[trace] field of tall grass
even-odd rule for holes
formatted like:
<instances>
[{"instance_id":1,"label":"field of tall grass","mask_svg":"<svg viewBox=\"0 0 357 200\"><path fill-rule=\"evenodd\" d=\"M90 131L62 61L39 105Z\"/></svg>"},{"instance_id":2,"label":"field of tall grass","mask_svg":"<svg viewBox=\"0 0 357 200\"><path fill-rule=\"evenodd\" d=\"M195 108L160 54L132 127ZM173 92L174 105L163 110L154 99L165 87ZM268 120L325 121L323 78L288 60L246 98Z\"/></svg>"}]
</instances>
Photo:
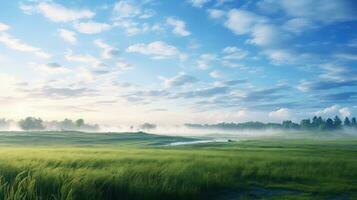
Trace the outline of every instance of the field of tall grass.
<instances>
[{"instance_id":1,"label":"field of tall grass","mask_svg":"<svg viewBox=\"0 0 357 200\"><path fill-rule=\"evenodd\" d=\"M269 140L200 144L188 146L178 146L174 147L158 145L150 145L161 139L167 141L167 138L157 138L145 135L150 141L142 139L143 144L138 145L140 139L128 140L124 143L100 144L91 146L70 144L46 145L20 145L14 142L10 145L0 144L0 199L9 200L36 200L40 199L67 200L134 199L271 199L353 199L357 198L357 140L312 141L298 140L291 141L287 140Z\"/></svg>"}]
</instances>

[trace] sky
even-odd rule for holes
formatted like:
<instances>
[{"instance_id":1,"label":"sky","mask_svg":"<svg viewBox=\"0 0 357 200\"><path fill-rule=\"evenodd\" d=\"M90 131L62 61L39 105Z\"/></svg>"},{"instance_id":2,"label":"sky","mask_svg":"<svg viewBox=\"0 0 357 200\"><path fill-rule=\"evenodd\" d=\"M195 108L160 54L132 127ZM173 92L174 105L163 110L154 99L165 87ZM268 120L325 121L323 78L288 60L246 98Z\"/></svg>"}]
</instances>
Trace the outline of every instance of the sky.
<instances>
[{"instance_id":1,"label":"sky","mask_svg":"<svg viewBox=\"0 0 357 200\"><path fill-rule=\"evenodd\" d=\"M348 117L357 115L357 2L353 0L301 0L297 1L285 0L134 0L17 0L0 2L0 118L20 119L26 116L40 117L47 120L54 120L83 118L90 122L112 125L127 125L147 122L171 125L186 123L242 122L249 121L278 122L288 119L296 121L316 115Z\"/></svg>"}]
</instances>

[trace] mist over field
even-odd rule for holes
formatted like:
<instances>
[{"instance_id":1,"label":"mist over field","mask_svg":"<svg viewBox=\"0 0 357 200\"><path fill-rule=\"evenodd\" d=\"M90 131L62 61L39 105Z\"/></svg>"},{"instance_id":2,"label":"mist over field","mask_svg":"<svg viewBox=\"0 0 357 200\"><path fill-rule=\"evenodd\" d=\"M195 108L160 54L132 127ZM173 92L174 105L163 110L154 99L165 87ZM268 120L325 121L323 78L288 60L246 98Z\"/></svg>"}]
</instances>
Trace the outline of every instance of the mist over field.
<instances>
[{"instance_id":1,"label":"mist over field","mask_svg":"<svg viewBox=\"0 0 357 200\"><path fill-rule=\"evenodd\" d=\"M0 200L353 200L357 197L357 0L43 0L0 0Z\"/></svg>"}]
</instances>

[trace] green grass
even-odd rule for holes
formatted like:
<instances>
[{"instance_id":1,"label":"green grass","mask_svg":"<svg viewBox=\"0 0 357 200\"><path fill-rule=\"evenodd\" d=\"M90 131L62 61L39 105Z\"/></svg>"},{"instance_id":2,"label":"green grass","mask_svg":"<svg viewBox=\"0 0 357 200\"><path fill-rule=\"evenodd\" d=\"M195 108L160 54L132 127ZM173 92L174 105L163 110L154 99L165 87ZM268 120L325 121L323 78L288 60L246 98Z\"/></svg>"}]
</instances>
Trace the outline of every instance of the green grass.
<instances>
[{"instance_id":1,"label":"green grass","mask_svg":"<svg viewBox=\"0 0 357 200\"><path fill-rule=\"evenodd\" d=\"M352 138L347 140L286 140L270 139L227 143L215 143L172 147L163 145L177 141L189 141L193 139L177 137L156 136L142 133L111 134L89 134L74 132L47 133L0 133L0 199L12 200L57 199L93 200L108 199L290 199L319 199L340 198L357 199L357 140ZM30 141L23 141L28 137Z\"/></svg>"}]
</instances>

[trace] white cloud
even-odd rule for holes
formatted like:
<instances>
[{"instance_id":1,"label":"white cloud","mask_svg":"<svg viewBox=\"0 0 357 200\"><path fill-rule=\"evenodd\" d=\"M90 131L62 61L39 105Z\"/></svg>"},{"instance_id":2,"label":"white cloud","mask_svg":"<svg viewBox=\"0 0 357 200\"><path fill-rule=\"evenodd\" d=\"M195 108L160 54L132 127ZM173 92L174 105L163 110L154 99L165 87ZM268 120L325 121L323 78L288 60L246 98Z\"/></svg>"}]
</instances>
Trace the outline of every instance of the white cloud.
<instances>
[{"instance_id":1,"label":"white cloud","mask_svg":"<svg viewBox=\"0 0 357 200\"><path fill-rule=\"evenodd\" d=\"M270 118L271 117L277 119L288 119L290 117L290 113L289 109L285 108L280 108L280 109L273 111L268 114Z\"/></svg>"},{"instance_id":2,"label":"white cloud","mask_svg":"<svg viewBox=\"0 0 357 200\"><path fill-rule=\"evenodd\" d=\"M348 0L331 1L329 0L318 0L314 1L306 0L293 1L289 0L283 0L275 2L289 15L295 17L305 18L312 21L316 21L324 23L332 23L342 21L347 21L356 19L357 15L355 11L355 7L354 7L352 2Z\"/></svg>"},{"instance_id":3,"label":"white cloud","mask_svg":"<svg viewBox=\"0 0 357 200\"><path fill-rule=\"evenodd\" d=\"M76 44L77 42L76 33L72 31L70 31L66 29L59 29L58 32L59 36L66 42L70 43L71 44Z\"/></svg>"},{"instance_id":4,"label":"white cloud","mask_svg":"<svg viewBox=\"0 0 357 200\"><path fill-rule=\"evenodd\" d=\"M347 107L342 107L338 105L332 105L332 106L325 108L321 110L317 111L314 113L316 116L331 117L335 116L336 115L340 115L342 117L349 117L351 116L351 112L349 108Z\"/></svg>"},{"instance_id":5,"label":"white cloud","mask_svg":"<svg viewBox=\"0 0 357 200\"><path fill-rule=\"evenodd\" d=\"M196 78L190 75L188 75L184 73L179 73L178 75L170 78L159 77L162 79L163 79L163 84L165 88L168 88L181 86L194 83L198 81Z\"/></svg>"},{"instance_id":6,"label":"white cloud","mask_svg":"<svg viewBox=\"0 0 357 200\"><path fill-rule=\"evenodd\" d=\"M133 0L120 0L115 3L113 10L113 19L115 20L127 18L132 18L136 17L140 19L146 19L150 18L155 15L155 12L152 10L142 8L142 5L146 3L143 0L142 2Z\"/></svg>"},{"instance_id":7,"label":"white cloud","mask_svg":"<svg viewBox=\"0 0 357 200\"><path fill-rule=\"evenodd\" d=\"M30 67L31 67L36 70L47 74L60 74L69 73L70 71L70 70L64 67L57 63L40 64L34 63L30 63Z\"/></svg>"},{"instance_id":8,"label":"white cloud","mask_svg":"<svg viewBox=\"0 0 357 200\"><path fill-rule=\"evenodd\" d=\"M189 3L194 7L201 8L206 4L210 2L212 0L189 0Z\"/></svg>"},{"instance_id":9,"label":"white cloud","mask_svg":"<svg viewBox=\"0 0 357 200\"><path fill-rule=\"evenodd\" d=\"M20 8L26 13L30 13L34 11L40 13L44 16L52 21L57 22L69 22L84 19L92 18L95 14L95 13L87 9L72 9L62 6L62 5L51 2L42 2L37 5L32 6L28 5L22 5Z\"/></svg>"},{"instance_id":10,"label":"white cloud","mask_svg":"<svg viewBox=\"0 0 357 200\"><path fill-rule=\"evenodd\" d=\"M293 54L290 50L286 49L270 49L265 51L264 50L264 54L268 56L274 63L285 63L294 62L296 55Z\"/></svg>"},{"instance_id":11,"label":"white cloud","mask_svg":"<svg viewBox=\"0 0 357 200\"><path fill-rule=\"evenodd\" d=\"M190 32L186 30L186 25L184 21L170 17L168 19L167 17L166 23L173 27L173 31L172 32L177 35L182 36L189 36L191 34Z\"/></svg>"},{"instance_id":12,"label":"white cloud","mask_svg":"<svg viewBox=\"0 0 357 200\"><path fill-rule=\"evenodd\" d=\"M30 52L35 54L36 56L47 59L51 57L51 55L43 51L39 48L31 46L10 35L6 33L0 33L0 43L2 43L9 48L15 50L23 52Z\"/></svg>"},{"instance_id":13,"label":"white cloud","mask_svg":"<svg viewBox=\"0 0 357 200\"><path fill-rule=\"evenodd\" d=\"M350 54L346 53L342 53L341 54L337 54L334 56L341 59L350 60L357 60L357 54Z\"/></svg>"},{"instance_id":14,"label":"white cloud","mask_svg":"<svg viewBox=\"0 0 357 200\"><path fill-rule=\"evenodd\" d=\"M234 46L227 46L229 47L225 47L222 51L223 54L225 54L223 57L223 59L229 60L233 59L237 59L237 60L245 58L248 54L248 52L244 50L238 48Z\"/></svg>"},{"instance_id":15,"label":"white cloud","mask_svg":"<svg viewBox=\"0 0 357 200\"><path fill-rule=\"evenodd\" d=\"M147 23L140 23L136 20L128 19L119 19L121 20L116 20L113 24L114 27L119 27L125 30L126 34L130 36L136 35L140 33L143 33L151 31L156 32L162 32L165 30L159 25L161 24L155 24L151 25Z\"/></svg>"},{"instance_id":16,"label":"white cloud","mask_svg":"<svg viewBox=\"0 0 357 200\"><path fill-rule=\"evenodd\" d=\"M308 29L314 28L315 27L312 22L304 18L294 18L292 19L291 19L286 22L285 23L283 28L287 31L292 32L298 34L303 32Z\"/></svg>"},{"instance_id":17,"label":"white cloud","mask_svg":"<svg viewBox=\"0 0 357 200\"><path fill-rule=\"evenodd\" d=\"M129 63L123 59L118 59L118 62L117 60L116 65L119 69L121 71L132 69L133 69L133 65Z\"/></svg>"},{"instance_id":18,"label":"white cloud","mask_svg":"<svg viewBox=\"0 0 357 200\"><path fill-rule=\"evenodd\" d=\"M197 62L197 67L200 69L204 70L209 68L210 67L210 63L215 60L216 60L216 55L214 54L202 54Z\"/></svg>"},{"instance_id":19,"label":"white cloud","mask_svg":"<svg viewBox=\"0 0 357 200\"><path fill-rule=\"evenodd\" d=\"M12 75L3 73L0 73L0 92L1 90L0 96L0 100L2 97L6 97L6 98L10 97L14 98L17 97L22 96L21 92L18 90L19 84L21 84L22 80ZM2 108L6 107L7 106L2 106Z\"/></svg>"},{"instance_id":20,"label":"white cloud","mask_svg":"<svg viewBox=\"0 0 357 200\"><path fill-rule=\"evenodd\" d=\"M225 14L226 13L222 10L218 9L208 9L207 11L210 18L217 19L222 18Z\"/></svg>"},{"instance_id":21,"label":"white cloud","mask_svg":"<svg viewBox=\"0 0 357 200\"><path fill-rule=\"evenodd\" d=\"M10 29L10 28L11 27L6 24L0 22L0 32L6 31Z\"/></svg>"},{"instance_id":22,"label":"white cloud","mask_svg":"<svg viewBox=\"0 0 357 200\"><path fill-rule=\"evenodd\" d=\"M211 72L210 73L209 75L213 78L220 78L222 75L220 71L216 70L215 70Z\"/></svg>"},{"instance_id":23,"label":"white cloud","mask_svg":"<svg viewBox=\"0 0 357 200\"><path fill-rule=\"evenodd\" d=\"M103 32L108 30L112 27L110 25L105 23L100 23L91 21L89 22L84 22L76 23L74 24L74 28L78 31L85 34L95 34Z\"/></svg>"},{"instance_id":24,"label":"white cloud","mask_svg":"<svg viewBox=\"0 0 357 200\"><path fill-rule=\"evenodd\" d=\"M336 113L338 111L339 107L338 105L332 105L332 106L325 108L321 110L315 112L314 114L318 116L321 116L332 115Z\"/></svg>"},{"instance_id":25,"label":"white cloud","mask_svg":"<svg viewBox=\"0 0 357 200\"><path fill-rule=\"evenodd\" d=\"M133 2L125 0L120 0L114 5L114 9L113 10L115 18L128 18L135 17L141 14L140 8L133 3Z\"/></svg>"},{"instance_id":26,"label":"white cloud","mask_svg":"<svg viewBox=\"0 0 357 200\"><path fill-rule=\"evenodd\" d=\"M166 58L173 57L179 54L179 50L174 46L168 44L162 41L156 41L148 44L140 43L134 44L130 46L125 50L128 52L135 53L139 53L152 56L152 58L157 59L161 59Z\"/></svg>"},{"instance_id":27,"label":"white cloud","mask_svg":"<svg viewBox=\"0 0 357 200\"><path fill-rule=\"evenodd\" d=\"M279 45L280 43L284 41L286 36L284 36L284 34L278 30L278 28L273 25L265 24L257 24L259 25L255 25L252 29L252 33L251 36L252 38L248 41L251 43L260 46L268 46L270 47Z\"/></svg>"},{"instance_id":28,"label":"white cloud","mask_svg":"<svg viewBox=\"0 0 357 200\"><path fill-rule=\"evenodd\" d=\"M350 108L344 107L338 110L341 116L344 117L350 117L351 115L351 111L348 109Z\"/></svg>"},{"instance_id":29,"label":"white cloud","mask_svg":"<svg viewBox=\"0 0 357 200\"><path fill-rule=\"evenodd\" d=\"M225 21L225 26L236 34L241 35L250 33L255 25L266 22L266 19L248 11L235 9L233 9L228 12L227 16L228 18L226 22Z\"/></svg>"},{"instance_id":30,"label":"white cloud","mask_svg":"<svg viewBox=\"0 0 357 200\"><path fill-rule=\"evenodd\" d=\"M113 26L118 27L125 29L126 33L130 36L135 35L141 32L142 32L142 28L140 24L136 22L134 22L130 20L118 20L113 23Z\"/></svg>"},{"instance_id":31,"label":"white cloud","mask_svg":"<svg viewBox=\"0 0 357 200\"><path fill-rule=\"evenodd\" d=\"M97 46L102 49L103 49L102 55L101 55L103 59L109 59L113 57L114 56L118 55L118 53L119 53L117 49L104 42L101 40L96 40L95 39L94 44Z\"/></svg>"},{"instance_id":32,"label":"white cloud","mask_svg":"<svg viewBox=\"0 0 357 200\"><path fill-rule=\"evenodd\" d=\"M74 53L70 50L65 53L65 59L69 61L71 61L83 63L88 63L96 65L100 62L96 59L96 58L90 55L85 55L77 54L79 55L72 54Z\"/></svg>"}]
</instances>

